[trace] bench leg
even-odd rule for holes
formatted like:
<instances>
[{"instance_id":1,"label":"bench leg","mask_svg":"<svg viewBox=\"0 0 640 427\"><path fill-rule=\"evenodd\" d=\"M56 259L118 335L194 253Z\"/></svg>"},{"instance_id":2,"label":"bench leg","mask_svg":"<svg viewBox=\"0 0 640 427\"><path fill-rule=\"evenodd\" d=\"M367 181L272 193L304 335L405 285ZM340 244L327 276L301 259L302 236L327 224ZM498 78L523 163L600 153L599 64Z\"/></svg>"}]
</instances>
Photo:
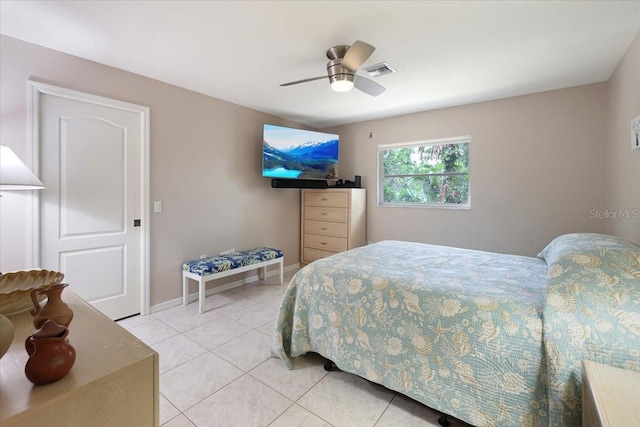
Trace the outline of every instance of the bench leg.
<instances>
[{"instance_id":1,"label":"bench leg","mask_svg":"<svg viewBox=\"0 0 640 427\"><path fill-rule=\"evenodd\" d=\"M189 294L188 291L189 290L188 283L189 278L183 275L183 305L187 305L188 303Z\"/></svg>"},{"instance_id":2,"label":"bench leg","mask_svg":"<svg viewBox=\"0 0 640 427\"><path fill-rule=\"evenodd\" d=\"M200 314L204 313L205 309L205 282L203 277L199 281L199 312Z\"/></svg>"},{"instance_id":3,"label":"bench leg","mask_svg":"<svg viewBox=\"0 0 640 427\"><path fill-rule=\"evenodd\" d=\"M284 270L283 263L283 259L281 259L279 263L279 271L280 285L283 285L284 279L283 268Z\"/></svg>"},{"instance_id":4,"label":"bench leg","mask_svg":"<svg viewBox=\"0 0 640 427\"><path fill-rule=\"evenodd\" d=\"M267 266L260 268L259 272L260 274L260 279L264 281L267 277Z\"/></svg>"}]
</instances>

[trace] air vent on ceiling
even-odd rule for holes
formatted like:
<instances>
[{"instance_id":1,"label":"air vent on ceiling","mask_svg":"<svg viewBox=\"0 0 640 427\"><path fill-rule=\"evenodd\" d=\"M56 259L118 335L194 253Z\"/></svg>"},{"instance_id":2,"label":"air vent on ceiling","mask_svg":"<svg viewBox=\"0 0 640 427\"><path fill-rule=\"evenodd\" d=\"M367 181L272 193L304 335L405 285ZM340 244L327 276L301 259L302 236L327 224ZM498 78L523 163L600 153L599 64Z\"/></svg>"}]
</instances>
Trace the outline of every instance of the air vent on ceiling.
<instances>
[{"instance_id":1,"label":"air vent on ceiling","mask_svg":"<svg viewBox=\"0 0 640 427\"><path fill-rule=\"evenodd\" d=\"M386 62L383 62L366 67L365 69L370 76L374 77L378 77L383 75L390 74L396 72L396 70Z\"/></svg>"}]
</instances>

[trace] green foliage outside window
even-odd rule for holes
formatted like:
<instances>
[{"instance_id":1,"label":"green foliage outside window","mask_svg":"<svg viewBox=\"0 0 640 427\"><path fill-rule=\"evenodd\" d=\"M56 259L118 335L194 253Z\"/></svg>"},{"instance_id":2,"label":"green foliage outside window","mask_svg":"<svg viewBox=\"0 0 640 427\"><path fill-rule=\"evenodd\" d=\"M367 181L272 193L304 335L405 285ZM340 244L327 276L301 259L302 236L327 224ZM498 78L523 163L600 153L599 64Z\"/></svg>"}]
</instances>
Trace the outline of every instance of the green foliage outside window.
<instances>
[{"instance_id":1,"label":"green foliage outside window","mask_svg":"<svg viewBox=\"0 0 640 427\"><path fill-rule=\"evenodd\" d=\"M383 204L398 204L409 205L413 204L442 205L469 205L469 141L455 143L414 145L396 148L391 147L379 149L380 162L382 170Z\"/></svg>"}]
</instances>

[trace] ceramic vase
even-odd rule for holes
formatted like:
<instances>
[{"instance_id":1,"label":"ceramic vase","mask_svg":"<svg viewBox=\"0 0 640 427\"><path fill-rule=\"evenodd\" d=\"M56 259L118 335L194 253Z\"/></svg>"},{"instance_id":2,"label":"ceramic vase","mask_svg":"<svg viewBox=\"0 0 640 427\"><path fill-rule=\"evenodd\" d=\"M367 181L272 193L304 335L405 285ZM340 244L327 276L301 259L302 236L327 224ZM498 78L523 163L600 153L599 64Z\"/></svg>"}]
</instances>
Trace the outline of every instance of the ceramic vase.
<instances>
[{"instance_id":1,"label":"ceramic vase","mask_svg":"<svg viewBox=\"0 0 640 427\"><path fill-rule=\"evenodd\" d=\"M29 356L29 358L25 366L25 374L28 380L36 385L44 385L57 381L65 376L70 370L75 362L76 356L75 350L68 340L68 327L58 324L52 320L46 320L41 328L37 330L25 340L25 348Z\"/></svg>"},{"instance_id":2,"label":"ceramic vase","mask_svg":"<svg viewBox=\"0 0 640 427\"><path fill-rule=\"evenodd\" d=\"M36 289L31 292L31 296L34 307L30 314L34 316L33 323L35 328L39 328L48 320L53 320L57 323L68 327L73 317L73 312L66 303L63 302L61 296L62 292L69 284L58 284L42 289ZM47 301L42 307L37 299L37 295L46 295Z\"/></svg>"}]
</instances>

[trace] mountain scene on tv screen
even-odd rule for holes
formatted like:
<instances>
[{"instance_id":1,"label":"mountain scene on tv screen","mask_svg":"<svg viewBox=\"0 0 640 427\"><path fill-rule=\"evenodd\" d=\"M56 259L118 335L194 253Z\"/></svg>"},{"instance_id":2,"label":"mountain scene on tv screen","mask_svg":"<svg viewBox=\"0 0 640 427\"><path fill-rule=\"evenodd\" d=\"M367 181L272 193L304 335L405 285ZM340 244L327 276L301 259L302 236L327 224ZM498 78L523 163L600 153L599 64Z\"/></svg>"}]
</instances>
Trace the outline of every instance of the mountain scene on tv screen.
<instances>
[{"instance_id":1,"label":"mountain scene on tv screen","mask_svg":"<svg viewBox=\"0 0 640 427\"><path fill-rule=\"evenodd\" d=\"M263 141L263 175L271 177L282 178L315 179L331 179L337 177L338 167L338 159L339 143L337 139L318 142L309 142L304 144L283 148L275 148L266 141Z\"/></svg>"}]
</instances>

